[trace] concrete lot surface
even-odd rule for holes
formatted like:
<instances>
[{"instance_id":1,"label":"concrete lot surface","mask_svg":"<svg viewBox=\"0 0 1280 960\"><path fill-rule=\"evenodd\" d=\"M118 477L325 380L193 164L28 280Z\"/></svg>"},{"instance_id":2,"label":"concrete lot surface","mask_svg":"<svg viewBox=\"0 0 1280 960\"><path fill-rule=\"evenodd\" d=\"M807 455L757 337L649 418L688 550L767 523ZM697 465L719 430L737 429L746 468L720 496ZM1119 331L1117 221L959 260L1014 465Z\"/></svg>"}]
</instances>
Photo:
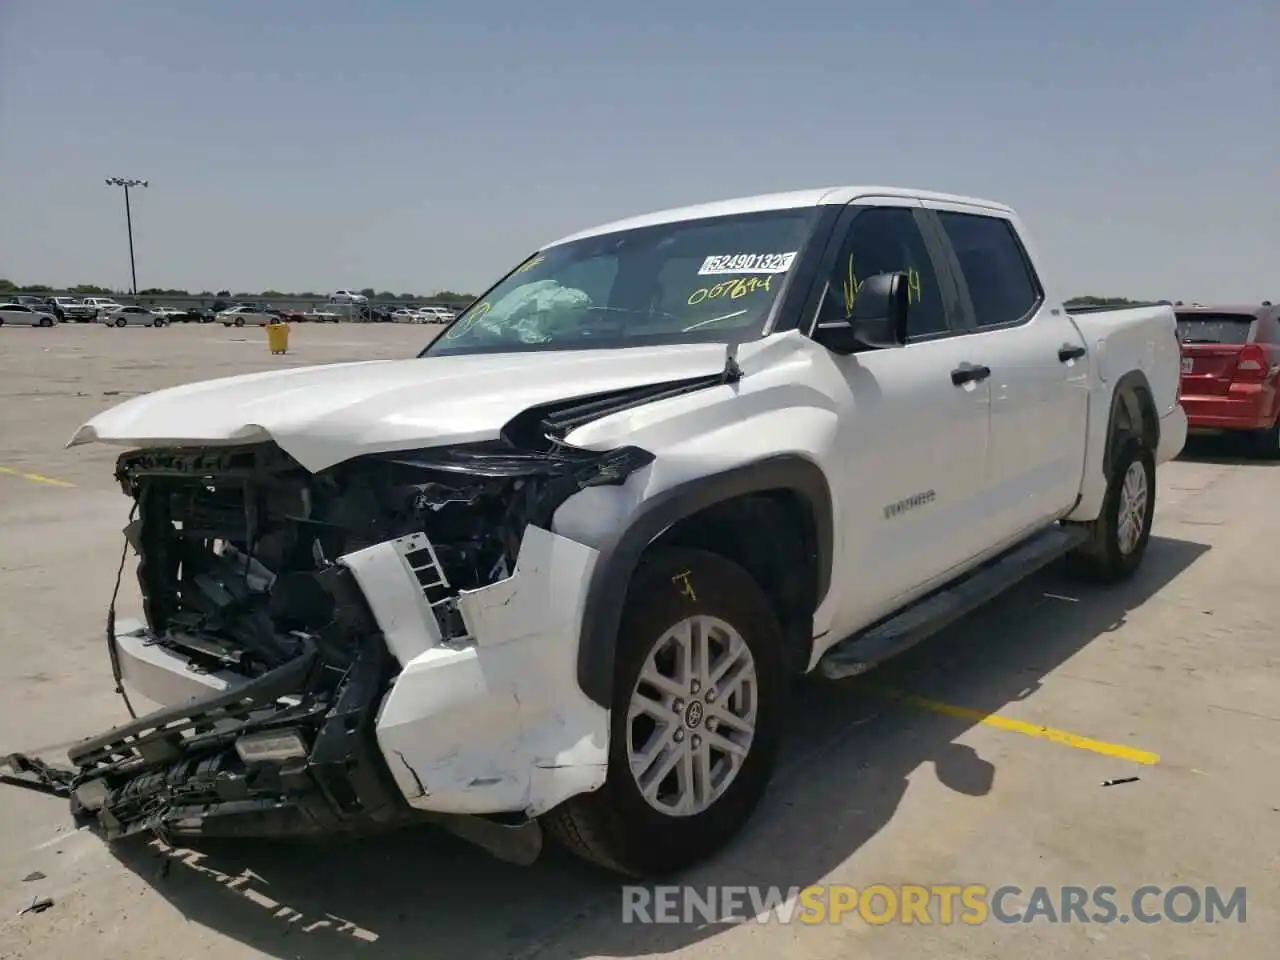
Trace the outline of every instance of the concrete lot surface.
<instances>
[{"instance_id":1,"label":"concrete lot surface","mask_svg":"<svg viewBox=\"0 0 1280 960\"><path fill-rule=\"evenodd\" d=\"M1082 588L1052 569L879 672L839 686L803 685L775 786L749 829L728 852L682 879L688 884L803 888L812 885L1016 885L1003 910L1027 908L1035 887L1110 885L1122 915L1141 886L1246 889L1247 917L1223 922L986 922L874 923L855 908L840 923L712 922L625 924L619 882L554 851L532 868L509 867L430 829L360 843L310 847L252 843L209 845L200 858L134 842L111 850L91 834L72 830L64 801L0 785L0 958L372 958L573 958L646 956L796 958L1111 958L1133 960L1272 957L1280 934L1280 650L1276 544L1280 542L1280 469L1240 458L1229 445L1199 445L1160 472L1158 515L1147 561L1134 581L1118 589ZM126 717L110 681L102 629L129 505L110 478L116 450L62 445L87 417L133 394L196 379L296 364L412 355L435 331L420 326L299 326L287 356L269 355L263 331L216 327L0 329L0 753L57 751ZM137 594L129 568L122 593L121 615L137 614ZM50 909L19 915L36 898L48 896Z\"/></svg>"}]
</instances>

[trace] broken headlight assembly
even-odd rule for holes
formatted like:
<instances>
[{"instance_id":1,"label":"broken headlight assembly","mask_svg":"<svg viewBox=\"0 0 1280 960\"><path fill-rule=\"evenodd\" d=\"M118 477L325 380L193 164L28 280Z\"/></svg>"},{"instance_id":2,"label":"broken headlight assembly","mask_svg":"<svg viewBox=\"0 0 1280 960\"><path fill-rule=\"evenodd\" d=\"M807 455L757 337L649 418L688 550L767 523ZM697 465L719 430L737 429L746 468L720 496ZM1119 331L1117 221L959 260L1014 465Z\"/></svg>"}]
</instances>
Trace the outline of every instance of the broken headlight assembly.
<instances>
[{"instance_id":1,"label":"broken headlight assembly","mask_svg":"<svg viewBox=\"0 0 1280 960\"><path fill-rule=\"evenodd\" d=\"M466 638L454 600L459 591L480 588L511 575L527 525L549 527L555 510L569 497L588 486L620 483L654 458L635 446L597 452L567 446L543 434L537 450L504 437L498 441L362 456L312 475L274 445L140 451L121 456L116 476L138 505L128 536L139 557L138 573L149 630L201 668L258 676L296 658L309 642L336 679L351 666L361 645L378 632L365 596L338 557L393 540L411 545L404 558L424 588L445 640Z\"/></svg>"}]
</instances>

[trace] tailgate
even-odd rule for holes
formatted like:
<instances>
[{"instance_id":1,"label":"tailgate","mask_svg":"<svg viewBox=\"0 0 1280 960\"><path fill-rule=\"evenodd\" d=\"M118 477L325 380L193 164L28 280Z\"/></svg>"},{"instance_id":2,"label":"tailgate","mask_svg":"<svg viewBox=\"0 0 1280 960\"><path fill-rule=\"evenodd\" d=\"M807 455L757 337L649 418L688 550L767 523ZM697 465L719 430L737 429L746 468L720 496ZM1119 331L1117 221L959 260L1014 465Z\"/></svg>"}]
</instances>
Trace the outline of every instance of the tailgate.
<instances>
[{"instance_id":1,"label":"tailgate","mask_svg":"<svg viewBox=\"0 0 1280 960\"><path fill-rule=\"evenodd\" d=\"M1177 318L1178 335L1182 345L1181 394L1188 396L1222 396L1228 393L1234 378L1240 353L1243 347L1252 340L1255 316L1244 314L1193 313L1178 313Z\"/></svg>"}]
</instances>

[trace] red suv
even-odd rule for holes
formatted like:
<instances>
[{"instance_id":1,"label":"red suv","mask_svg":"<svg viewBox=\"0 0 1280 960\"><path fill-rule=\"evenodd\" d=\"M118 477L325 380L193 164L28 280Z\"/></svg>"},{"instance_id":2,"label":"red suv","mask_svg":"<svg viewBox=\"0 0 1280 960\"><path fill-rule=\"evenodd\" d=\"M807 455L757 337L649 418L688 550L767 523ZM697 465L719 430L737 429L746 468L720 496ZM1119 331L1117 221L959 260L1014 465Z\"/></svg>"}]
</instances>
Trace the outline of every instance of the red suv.
<instances>
[{"instance_id":1,"label":"red suv","mask_svg":"<svg viewBox=\"0 0 1280 960\"><path fill-rule=\"evenodd\" d=\"M1260 306L1177 306L1175 310L1182 357L1181 400L1191 430L1248 432L1266 455L1280 458L1280 308L1267 303Z\"/></svg>"}]
</instances>

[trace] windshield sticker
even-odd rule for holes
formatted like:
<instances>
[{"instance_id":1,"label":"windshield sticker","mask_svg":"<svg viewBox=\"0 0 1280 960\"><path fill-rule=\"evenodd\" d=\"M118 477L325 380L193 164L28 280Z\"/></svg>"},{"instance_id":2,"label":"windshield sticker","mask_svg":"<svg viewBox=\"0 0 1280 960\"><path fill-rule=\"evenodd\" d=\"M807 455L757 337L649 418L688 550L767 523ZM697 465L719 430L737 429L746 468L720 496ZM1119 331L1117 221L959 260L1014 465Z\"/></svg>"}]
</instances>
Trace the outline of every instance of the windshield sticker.
<instances>
[{"instance_id":1,"label":"windshield sticker","mask_svg":"<svg viewBox=\"0 0 1280 960\"><path fill-rule=\"evenodd\" d=\"M736 254L707 256L698 272L699 275L742 274L778 274L788 272L796 255L794 251L785 253L759 254Z\"/></svg>"},{"instance_id":2,"label":"windshield sticker","mask_svg":"<svg viewBox=\"0 0 1280 960\"><path fill-rule=\"evenodd\" d=\"M757 291L769 292L773 276L769 275L761 277L740 278L736 280L727 280L709 287L700 288L694 291L687 300L688 305L693 306L707 300L714 300L724 298L739 299Z\"/></svg>"}]
</instances>

